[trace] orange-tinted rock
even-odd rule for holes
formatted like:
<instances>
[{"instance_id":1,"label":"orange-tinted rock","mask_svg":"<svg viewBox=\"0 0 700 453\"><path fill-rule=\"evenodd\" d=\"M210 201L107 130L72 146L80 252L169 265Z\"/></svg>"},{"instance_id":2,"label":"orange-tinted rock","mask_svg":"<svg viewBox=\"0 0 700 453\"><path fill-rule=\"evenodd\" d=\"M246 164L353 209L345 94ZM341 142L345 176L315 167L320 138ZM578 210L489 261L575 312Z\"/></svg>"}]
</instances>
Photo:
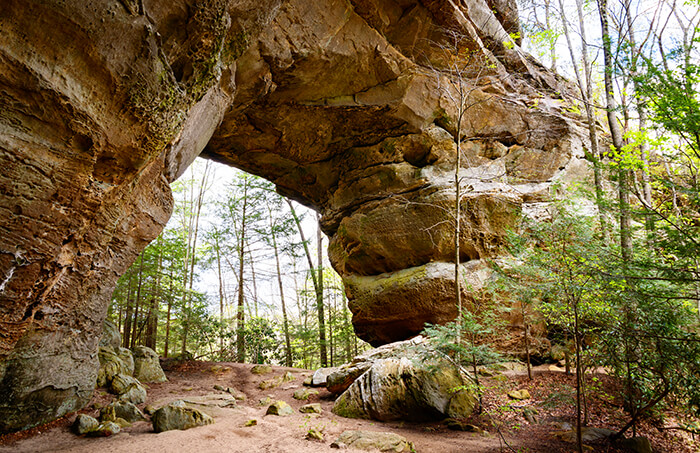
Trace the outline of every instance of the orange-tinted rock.
<instances>
[{"instance_id":1,"label":"orange-tinted rock","mask_svg":"<svg viewBox=\"0 0 700 453\"><path fill-rule=\"evenodd\" d=\"M461 172L468 195L463 202L462 259L468 272L479 260L497 254L519 211L529 212L548 199L551 183L581 172L584 134L559 97L568 87L517 47L505 44L514 25L513 0L473 0L461 11L452 3L434 0L201 0L94 2L71 0L5 0L0 3L0 203L0 431L23 429L80 408L89 400L96 377L99 332L115 282L147 244L159 234L173 209L169 184L200 154L273 180L279 191L321 211L324 231L331 237L331 261L346 282L357 333L377 345L418 333L424 322L441 322L453 317L450 225L444 221L453 191L451 184L455 158L456 110L445 90L447 79L426 73L426 58L439 65L443 56L432 42L444 40L444 26L460 29L469 37L468 47L491 62L471 93L477 101L461 123L466 154Z\"/></svg>"}]
</instances>

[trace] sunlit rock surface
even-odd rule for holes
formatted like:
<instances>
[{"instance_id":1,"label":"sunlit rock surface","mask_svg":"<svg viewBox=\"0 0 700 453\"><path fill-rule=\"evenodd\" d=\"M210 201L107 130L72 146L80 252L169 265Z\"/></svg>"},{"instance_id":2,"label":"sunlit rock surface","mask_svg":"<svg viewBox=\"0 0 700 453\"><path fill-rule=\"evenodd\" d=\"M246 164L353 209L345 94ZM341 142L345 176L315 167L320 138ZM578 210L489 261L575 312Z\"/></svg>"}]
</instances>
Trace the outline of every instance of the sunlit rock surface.
<instances>
[{"instance_id":1,"label":"sunlit rock surface","mask_svg":"<svg viewBox=\"0 0 700 453\"><path fill-rule=\"evenodd\" d=\"M375 345L417 334L424 322L443 322L456 314L450 291L451 233L444 216L453 195L451 184L455 158L455 107L444 90L447 81L426 70L428 62L440 63L436 43L445 43L445 26L466 34L470 50L490 63L471 83L474 102L461 123L466 154L461 171L468 192L463 205L462 261L477 284L481 260L497 253L519 212L528 211L549 199L551 184L583 172L581 128L559 95L568 88L510 41L509 34L518 28L514 0L317 0L142 0L81 1L75 0L5 0L0 3L0 241L0 431L23 429L83 407L91 396L97 373L99 332L115 282L145 246L159 234L173 210L169 184L200 154L271 179L281 192L322 212L322 227L331 238L330 259L346 282L358 334Z\"/></svg>"}]
</instances>

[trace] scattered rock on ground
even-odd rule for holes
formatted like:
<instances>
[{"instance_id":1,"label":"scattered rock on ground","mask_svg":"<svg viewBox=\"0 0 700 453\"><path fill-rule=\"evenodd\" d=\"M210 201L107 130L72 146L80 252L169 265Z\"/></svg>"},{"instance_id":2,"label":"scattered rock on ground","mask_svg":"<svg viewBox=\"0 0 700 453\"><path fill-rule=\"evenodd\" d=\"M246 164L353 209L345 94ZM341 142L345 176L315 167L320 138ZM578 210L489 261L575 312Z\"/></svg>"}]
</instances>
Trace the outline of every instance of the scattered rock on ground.
<instances>
[{"instance_id":1,"label":"scattered rock on ground","mask_svg":"<svg viewBox=\"0 0 700 453\"><path fill-rule=\"evenodd\" d=\"M296 390L293 395L294 400L295 399L304 401L309 399L312 395L317 395L320 393L316 390L309 389L301 388L303 389Z\"/></svg>"},{"instance_id":2,"label":"scattered rock on ground","mask_svg":"<svg viewBox=\"0 0 700 453\"><path fill-rule=\"evenodd\" d=\"M284 416L293 415L294 411L289 404L284 401L276 401L268 407L267 412L266 410L266 415L271 415Z\"/></svg>"},{"instance_id":3,"label":"scattered rock on ground","mask_svg":"<svg viewBox=\"0 0 700 453\"><path fill-rule=\"evenodd\" d=\"M117 417L129 422L145 421L146 419L145 415L141 412L136 405L128 401L116 401L111 403L107 406L101 409L100 414L100 419L102 422L109 421L116 421Z\"/></svg>"},{"instance_id":4,"label":"scattered rock on ground","mask_svg":"<svg viewBox=\"0 0 700 453\"><path fill-rule=\"evenodd\" d=\"M130 376L122 374L118 374L112 380L110 386L110 391L118 396L120 400L128 401L134 404L141 404L145 402L147 396L145 387L136 379Z\"/></svg>"},{"instance_id":5,"label":"scattered rock on ground","mask_svg":"<svg viewBox=\"0 0 700 453\"><path fill-rule=\"evenodd\" d=\"M266 390L278 387L282 384L284 377L285 376L277 376L277 377L266 380L261 381L258 385L258 388L262 390Z\"/></svg>"},{"instance_id":6,"label":"scattered rock on ground","mask_svg":"<svg viewBox=\"0 0 700 453\"><path fill-rule=\"evenodd\" d=\"M519 400L524 400L532 398L527 389L523 389L521 390L514 390L508 393L507 395L512 399Z\"/></svg>"},{"instance_id":7,"label":"scattered rock on ground","mask_svg":"<svg viewBox=\"0 0 700 453\"><path fill-rule=\"evenodd\" d=\"M257 424L257 420L255 419L250 419L252 420L247 420L244 424L245 427L249 427L256 426Z\"/></svg>"},{"instance_id":8,"label":"scattered rock on ground","mask_svg":"<svg viewBox=\"0 0 700 453\"><path fill-rule=\"evenodd\" d=\"M158 354L150 348L143 346L137 346L133 349L134 365L134 371L133 376L141 382L165 382L167 379L160 365Z\"/></svg>"},{"instance_id":9,"label":"scattered rock on ground","mask_svg":"<svg viewBox=\"0 0 700 453\"><path fill-rule=\"evenodd\" d=\"M436 351L430 349L423 338L419 337L410 340L384 346L359 357L373 362L368 370L353 382L347 390L334 402L333 411L337 415L353 418L373 418L381 421L400 420L440 420L446 417L459 418L467 418L472 412L477 403L476 393L472 385L449 360Z\"/></svg>"},{"instance_id":10,"label":"scattered rock on ground","mask_svg":"<svg viewBox=\"0 0 700 453\"><path fill-rule=\"evenodd\" d=\"M319 430L315 428L312 428L307 431L307 433L305 437L307 440L323 441L324 437L323 433Z\"/></svg>"},{"instance_id":11,"label":"scattered rock on ground","mask_svg":"<svg viewBox=\"0 0 700 453\"><path fill-rule=\"evenodd\" d=\"M113 422L109 421L99 425L96 429L89 432L87 434L92 437L108 437L115 434L118 434L121 430L120 426Z\"/></svg>"},{"instance_id":12,"label":"scattered rock on ground","mask_svg":"<svg viewBox=\"0 0 700 453\"><path fill-rule=\"evenodd\" d=\"M382 452L392 452L401 453L414 451L414 445L403 437L397 434L385 432L355 431L344 431L330 447L341 448L341 445L345 445L351 448L366 450L371 450L376 449Z\"/></svg>"},{"instance_id":13,"label":"scattered rock on ground","mask_svg":"<svg viewBox=\"0 0 700 453\"><path fill-rule=\"evenodd\" d=\"M95 418L85 414L79 414L72 425L72 429L74 433L79 435L86 434L97 429L99 425L99 423Z\"/></svg>"},{"instance_id":14,"label":"scattered rock on ground","mask_svg":"<svg viewBox=\"0 0 700 453\"><path fill-rule=\"evenodd\" d=\"M257 364L259 365L254 365L251 369L251 373L258 375L267 374L272 372L272 368L270 365L264 364Z\"/></svg>"},{"instance_id":15,"label":"scattered rock on ground","mask_svg":"<svg viewBox=\"0 0 700 453\"><path fill-rule=\"evenodd\" d=\"M206 425L213 424L214 420L209 416L195 409L187 407L183 401L177 401L160 408L153 413L152 420L154 431L158 433L171 430L183 430Z\"/></svg>"},{"instance_id":16,"label":"scattered rock on ground","mask_svg":"<svg viewBox=\"0 0 700 453\"><path fill-rule=\"evenodd\" d=\"M315 413L320 414L322 411L321 404L319 403L311 403L302 406L299 408L299 412L304 413Z\"/></svg>"},{"instance_id":17,"label":"scattered rock on ground","mask_svg":"<svg viewBox=\"0 0 700 453\"><path fill-rule=\"evenodd\" d=\"M292 372L286 371L282 377L282 381L285 382L290 382L295 380L296 379Z\"/></svg>"}]
</instances>

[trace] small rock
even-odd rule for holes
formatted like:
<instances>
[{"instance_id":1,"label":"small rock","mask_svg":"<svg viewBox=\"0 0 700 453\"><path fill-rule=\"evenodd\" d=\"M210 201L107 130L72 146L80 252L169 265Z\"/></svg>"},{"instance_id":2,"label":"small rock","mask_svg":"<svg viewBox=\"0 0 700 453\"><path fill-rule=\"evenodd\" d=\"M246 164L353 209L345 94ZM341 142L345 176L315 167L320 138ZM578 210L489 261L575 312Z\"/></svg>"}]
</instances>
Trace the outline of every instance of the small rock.
<instances>
[{"instance_id":1,"label":"small rock","mask_svg":"<svg viewBox=\"0 0 700 453\"><path fill-rule=\"evenodd\" d=\"M652 447L650 442L648 438L639 436L641 437L634 437L620 440L619 444L624 447L635 453L652 453Z\"/></svg>"},{"instance_id":2,"label":"small rock","mask_svg":"<svg viewBox=\"0 0 700 453\"><path fill-rule=\"evenodd\" d=\"M192 387L184 387L182 390L182 391L187 392L193 391L195 389ZM173 391L173 393L176 393L176 391Z\"/></svg>"},{"instance_id":3,"label":"small rock","mask_svg":"<svg viewBox=\"0 0 700 453\"><path fill-rule=\"evenodd\" d=\"M278 376L278 377L263 381L258 384L258 388L262 389L260 390L265 390L275 388L281 385L283 381L283 376Z\"/></svg>"},{"instance_id":4,"label":"small rock","mask_svg":"<svg viewBox=\"0 0 700 453\"><path fill-rule=\"evenodd\" d=\"M154 431L158 433L170 430L183 430L214 423L214 420L209 416L197 410L185 406L184 402L177 401L160 408L154 413L152 419Z\"/></svg>"},{"instance_id":5,"label":"small rock","mask_svg":"<svg viewBox=\"0 0 700 453\"><path fill-rule=\"evenodd\" d=\"M211 372L214 373L219 373L223 370L223 366L219 365L213 365L210 369Z\"/></svg>"},{"instance_id":6,"label":"small rock","mask_svg":"<svg viewBox=\"0 0 700 453\"><path fill-rule=\"evenodd\" d=\"M296 379L295 377L291 372L287 371L282 377L282 381L285 382L290 382L295 380Z\"/></svg>"},{"instance_id":7,"label":"small rock","mask_svg":"<svg viewBox=\"0 0 700 453\"><path fill-rule=\"evenodd\" d=\"M158 409L154 406L149 404L144 407L143 412L148 415L151 415Z\"/></svg>"},{"instance_id":8,"label":"small rock","mask_svg":"<svg viewBox=\"0 0 700 453\"><path fill-rule=\"evenodd\" d=\"M520 390L514 390L510 392L507 394L511 399L522 400L530 399L531 397L528 390L524 389Z\"/></svg>"},{"instance_id":9,"label":"small rock","mask_svg":"<svg viewBox=\"0 0 700 453\"><path fill-rule=\"evenodd\" d=\"M300 389L296 391L295 391L293 395L293 398L299 400L305 401L309 399L312 395L317 395L320 393L316 390L306 389Z\"/></svg>"},{"instance_id":10,"label":"small rock","mask_svg":"<svg viewBox=\"0 0 700 453\"><path fill-rule=\"evenodd\" d=\"M414 451L414 445L403 437L393 433L383 432L357 431L345 431L340 436L331 446L333 448L340 448L341 444L346 445L347 447L365 450L369 450L376 449L382 452L408 453Z\"/></svg>"},{"instance_id":11,"label":"small rock","mask_svg":"<svg viewBox=\"0 0 700 453\"><path fill-rule=\"evenodd\" d=\"M309 376L305 378L303 382L303 385L307 386L311 386L313 381L313 380L312 376Z\"/></svg>"},{"instance_id":12,"label":"small rock","mask_svg":"<svg viewBox=\"0 0 700 453\"><path fill-rule=\"evenodd\" d=\"M145 415L132 403L127 401L114 401L100 411L100 419L102 422L109 421L115 421L120 418L128 422L146 421Z\"/></svg>"},{"instance_id":13,"label":"small rock","mask_svg":"<svg viewBox=\"0 0 700 453\"><path fill-rule=\"evenodd\" d=\"M260 406L264 406L272 404L273 400L272 397L268 396L259 400L259 404Z\"/></svg>"},{"instance_id":14,"label":"small rock","mask_svg":"<svg viewBox=\"0 0 700 453\"><path fill-rule=\"evenodd\" d=\"M95 418L85 414L79 414L72 425L72 429L74 433L79 435L86 434L97 429L99 426L99 422Z\"/></svg>"},{"instance_id":15,"label":"small rock","mask_svg":"<svg viewBox=\"0 0 700 453\"><path fill-rule=\"evenodd\" d=\"M88 435L92 437L108 437L115 434L118 434L121 430L120 426L113 422L109 421L99 425L95 430L89 432Z\"/></svg>"},{"instance_id":16,"label":"small rock","mask_svg":"<svg viewBox=\"0 0 700 453\"><path fill-rule=\"evenodd\" d=\"M254 365L251 369L251 373L258 375L267 374L272 372L272 367L269 365L264 364L260 364L258 365Z\"/></svg>"},{"instance_id":17,"label":"small rock","mask_svg":"<svg viewBox=\"0 0 700 453\"><path fill-rule=\"evenodd\" d=\"M330 447L334 449L347 449L347 445L345 443L339 442L336 441L336 442L331 443Z\"/></svg>"},{"instance_id":18,"label":"small rock","mask_svg":"<svg viewBox=\"0 0 700 453\"><path fill-rule=\"evenodd\" d=\"M244 424L245 427L250 427L255 426L257 425L257 421L256 419L253 419L246 421Z\"/></svg>"},{"instance_id":19,"label":"small rock","mask_svg":"<svg viewBox=\"0 0 700 453\"><path fill-rule=\"evenodd\" d=\"M222 386L217 384L218 385L214 385L214 390L220 391L224 392L228 390L226 388Z\"/></svg>"},{"instance_id":20,"label":"small rock","mask_svg":"<svg viewBox=\"0 0 700 453\"><path fill-rule=\"evenodd\" d=\"M324 436L322 432L315 428L310 428L312 429L309 429L305 437L308 440L322 441L324 440Z\"/></svg>"},{"instance_id":21,"label":"small rock","mask_svg":"<svg viewBox=\"0 0 700 453\"><path fill-rule=\"evenodd\" d=\"M243 393L239 391L234 388L228 387L226 390L226 392L232 395L236 400L240 400L242 401L247 399L246 395Z\"/></svg>"},{"instance_id":22,"label":"small rock","mask_svg":"<svg viewBox=\"0 0 700 453\"><path fill-rule=\"evenodd\" d=\"M313 413L320 414L322 411L321 404L319 403L310 403L312 404L308 404L304 405L299 408L299 412L304 413Z\"/></svg>"},{"instance_id":23,"label":"small rock","mask_svg":"<svg viewBox=\"0 0 700 453\"><path fill-rule=\"evenodd\" d=\"M293 415L294 411L289 404L284 401L276 401L268 407L267 412L266 410L266 415L271 415L284 416Z\"/></svg>"}]
</instances>

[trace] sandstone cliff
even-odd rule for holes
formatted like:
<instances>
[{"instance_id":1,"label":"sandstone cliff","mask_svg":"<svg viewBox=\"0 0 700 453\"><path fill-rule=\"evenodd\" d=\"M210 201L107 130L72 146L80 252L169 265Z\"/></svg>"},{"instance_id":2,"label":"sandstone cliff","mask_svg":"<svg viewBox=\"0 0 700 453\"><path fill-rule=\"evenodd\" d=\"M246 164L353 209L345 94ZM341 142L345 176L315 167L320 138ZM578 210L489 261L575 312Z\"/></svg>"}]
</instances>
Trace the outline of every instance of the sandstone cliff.
<instances>
[{"instance_id":1,"label":"sandstone cliff","mask_svg":"<svg viewBox=\"0 0 700 453\"><path fill-rule=\"evenodd\" d=\"M321 211L324 231L332 238L329 251L333 265L345 280L357 333L375 345L416 334L425 322L441 322L453 318L450 226L443 221L453 193L450 180L455 161L455 112L447 79L425 69L440 64L436 44L446 42L446 27L467 36L466 46L489 67L471 82L476 102L461 123L468 156L461 171L470 192L464 201L462 246L465 272L478 284L483 258L497 253L504 235L519 214L547 200L552 182L582 171L582 136L575 117L566 113L560 94L568 88L512 43L509 34L519 29L514 0L166 0L4 0L0 5L0 287L0 431L23 429L82 407L90 397L96 379L98 335L115 282L143 248L161 231L173 208L169 185L199 154L268 178L285 194Z\"/></svg>"}]
</instances>

